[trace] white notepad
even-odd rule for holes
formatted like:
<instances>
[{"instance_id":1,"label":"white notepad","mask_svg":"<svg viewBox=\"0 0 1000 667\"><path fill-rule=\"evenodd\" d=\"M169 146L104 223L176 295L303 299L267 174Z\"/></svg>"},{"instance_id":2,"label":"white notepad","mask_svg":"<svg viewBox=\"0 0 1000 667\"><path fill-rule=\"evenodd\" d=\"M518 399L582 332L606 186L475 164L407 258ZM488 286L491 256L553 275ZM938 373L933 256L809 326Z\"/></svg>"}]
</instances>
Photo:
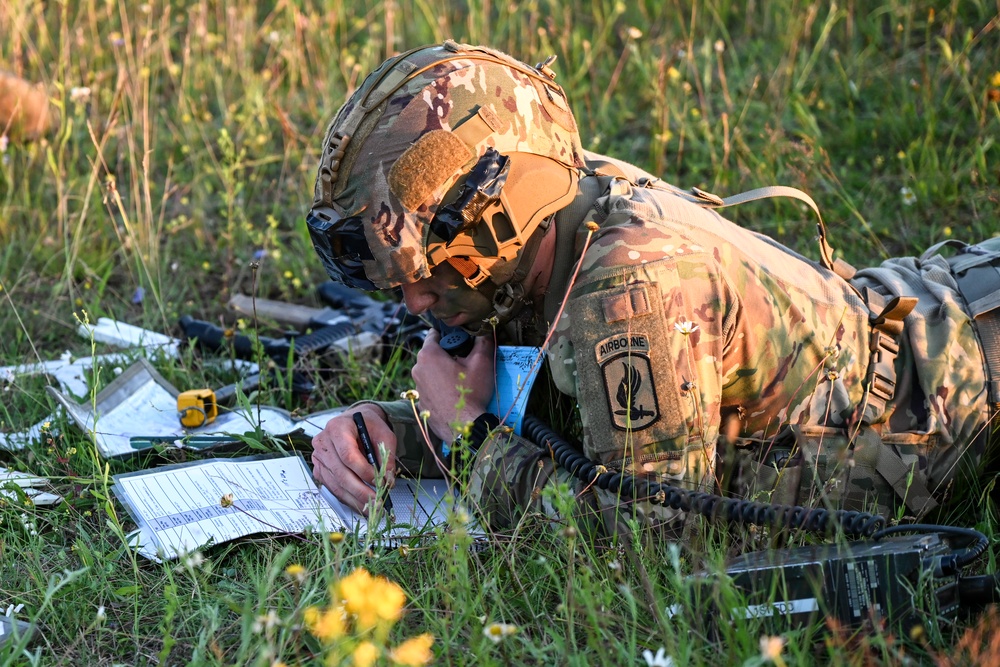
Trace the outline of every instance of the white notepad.
<instances>
[{"instance_id":1,"label":"white notepad","mask_svg":"<svg viewBox=\"0 0 1000 667\"><path fill-rule=\"evenodd\" d=\"M412 480L399 478L391 492L394 520L388 525L382 520L376 531L371 531L367 519L341 503L325 488L317 486L302 456L296 454L283 456L257 456L232 459L208 459L114 476L113 491L129 512L138 527L132 538L139 554L155 560L170 560L205 547L260 533L299 533L309 529L321 532L337 531L371 537L375 546L397 546L424 535L447 519L448 500L453 494L444 480ZM232 493L232 505L223 508L222 497Z\"/></svg>"}]
</instances>

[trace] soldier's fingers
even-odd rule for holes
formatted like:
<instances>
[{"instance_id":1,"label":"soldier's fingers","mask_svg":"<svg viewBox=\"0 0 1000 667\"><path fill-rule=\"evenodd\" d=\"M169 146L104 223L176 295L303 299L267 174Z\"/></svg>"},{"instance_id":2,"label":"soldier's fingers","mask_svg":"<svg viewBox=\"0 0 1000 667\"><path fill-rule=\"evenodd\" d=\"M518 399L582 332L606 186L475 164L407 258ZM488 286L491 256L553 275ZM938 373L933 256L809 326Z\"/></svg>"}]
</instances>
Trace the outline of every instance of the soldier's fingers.
<instances>
[{"instance_id":1,"label":"soldier's fingers","mask_svg":"<svg viewBox=\"0 0 1000 667\"><path fill-rule=\"evenodd\" d=\"M367 485L360 482L355 475L345 475L346 468L328 467L326 463L327 459L317 459L315 451L313 457L315 478L341 501L356 511L363 512L365 505L375 497L375 492Z\"/></svg>"},{"instance_id":2,"label":"soldier's fingers","mask_svg":"<svg viewBox=\"0 0 1000 667\"><path fill-rule=\"evenodd\" d=\"M471 351L464 360L464 366L470 370L481 371L481 372L491 370L495 359L495 345L491 335L476 337Z\"/></svg>"},{"instance_id":3,"label":"soldier's fingers","mask_svg":"<svg viewBox=\"0 0 1000 667\"><path fill-rule=\"evenodd\" d=\"M372 404L366 404L359 407L358 411L362 413L365 419L365 423L374 447L376 456L380 465L385 465L387 480L390 485L394 484L394 478L397 466L396 457L397 441L393 430L381 408Z\"/></svg>"}]
</instances>

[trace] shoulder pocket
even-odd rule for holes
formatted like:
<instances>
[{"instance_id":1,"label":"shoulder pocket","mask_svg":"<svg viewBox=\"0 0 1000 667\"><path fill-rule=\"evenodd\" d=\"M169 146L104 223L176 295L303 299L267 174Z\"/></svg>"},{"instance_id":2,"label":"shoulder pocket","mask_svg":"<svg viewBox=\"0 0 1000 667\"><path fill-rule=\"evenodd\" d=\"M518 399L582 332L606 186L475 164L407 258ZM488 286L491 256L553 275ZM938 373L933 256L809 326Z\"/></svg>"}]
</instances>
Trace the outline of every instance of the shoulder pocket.
<instances>
[{"instance_id":1,"label":"shoulder pocket","mask_svg":"<svg viewBox=\"0 0 1000 667\"><path fill-rule=\"evenodd\" d=\"M676 440L686 435L687 427L675 372L676 352L672 350L665 321L661 292L657 283L645 281L614 286L573 297L571 314L577 373L578 396L588 437L587 448L606 462L610 457L633 457L667 458L675 449L679 455L681 446L666 442L666 451L645 451L648 444Z\"/></svg>"}]
</instances>

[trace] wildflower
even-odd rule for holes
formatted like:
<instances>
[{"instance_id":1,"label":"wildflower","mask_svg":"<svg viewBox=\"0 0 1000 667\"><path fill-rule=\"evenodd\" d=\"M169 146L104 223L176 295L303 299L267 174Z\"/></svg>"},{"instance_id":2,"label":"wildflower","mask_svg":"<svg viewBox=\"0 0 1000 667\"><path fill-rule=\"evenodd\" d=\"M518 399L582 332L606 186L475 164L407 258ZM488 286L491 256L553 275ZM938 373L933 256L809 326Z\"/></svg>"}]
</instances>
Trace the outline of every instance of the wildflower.
<instances>
[{"instance_id":1,"label":"wildflower","mask_svg":"<svg viewBox=\"0 0 1000 667\"><path fill-rule=\"evenodd\" d=\"M85 87L73 87L70 91L70 101L76 104L84 104L89 101L91 94L91 88L83 86Z\"/></svg>"},{"instance_id":2,"label":"wildflower","mask_svg":"<svg viewBox=\"0 0 1000 667\"><path fill-rule=\"evenodd\" d=\"M463 505L456 505L454 512L454 516L460 525L467 525L473 520L468 509Z\"/></svg>"},{"instance_id":3,"label":"wildflower","mask_svg":"<svg viewBox=\"0 0 1000 667\"><path fill-rule=\"evenodd\" d=\"M660 647L654 656L650 649L645 649L642 655L648 667L674 667L675 663L672 657L666 654L664 647Z\"/></svg>"},{"instance_id":4,"label":"wildflower","mask_svg":"<svg viewBox=\"0 0 1000 667\"><path fill-rule=\"evenodd\" d=\"M344 533L340 532L333 532L329 534L329 540L334 544L339 544L343 541L345 537Z\"/></svg>"},{"instance_id":5,"label":"wildflower","mask_svg":"<svg viewBox=\"0 0 1000 667\"><path fill-rule=\"evenodd\" d=\"M345 609L356 617L359 628L366 630L384 622L393 623L400 617L405 601L405 594L399 585L383 577L374 577L363 568L359 568L341 580L338 585L340 595L344 602Z\"/></svg>"},{"instance_id":6,"label":"wildflower","mask_svg":"<svg viewBox=\"0 0 1000 667\"><path fill-rule=\"evenodd\" d=\"M401 399L413 402L419 401L419 392L415 389L409 389L404 391L400 395Z\"/></svg>"},{"instance_id":7,"label":"wildflower","mask_svg":"<svg viewBox=\"0 0 1000 667\"><path fill-rule=\"evenodd\" d=\"M628 37L633 40L637 40L641 38L643 34L642 30L634 26L630 26L627 31Z\"/></svg>"},{"instance_id":8,"label":"wildflower","mask_svg":"<svg viewBox=\"0 0 1000 667\"><path fill-rule=\"evenodd\" d=\"M428 410L424 410L420 411L419 416L421 420L426 422L430 417L430 411Z\"/></svg>"},{"instance_id":9,"label":"wildflower","mask_svg":"<svg viewBox=\"0 0 1000 667\"><path fill-rule=\"evenodd\" d=\"M199 569L204 564L205 560L201 552L197 551L184 555L181 560L182 566L189 570Z\"/></svg>"},{"instance_id":10,"label":"wildflower","mask_svg":"<svg viewBox=\"0 0 1000 667\"><path fill-rule=\"evenodd\" d=\"M281 623L281 619L274 610L270 610L265 614L256 616L254 622L251 627L252 633L259 634L263 631L271 631Z\"/></svg>"},{"instance_id":11,"label":"wildflower","mask_svg":"<svg viewBox=\"0 0 1000 667\"><path fill-rule=\"evenodd\" d=\"M725 44L723 40L719 39L714 42L713 47L714 51L718 54L724 53L725 49Z\"/></svg>"},{"instance_id":12,"label":"wildflower","mask_svg":"<svg viewBox=\"0 0 1000 667\"><path fill-rule=\"evenodd\" d=\"M130 301L134 304L141 304L143 301L145 292L143 287L139 285L136 289Z\"/></svg>"},{"instance_id":13,"label":"wildflower","mask_svg":"<svg viewBox=\"0 0 1000 667\"><path fill-rule=\"evenodd\" d=\"M494 643L497 644L508 636L515 634L519 629L516 625L495 622L487 625L483 628L483 633L485 637Z\"/></svg>"},{"instance_id":14,"label":"wildflower","mask_svg":"<svg viewBox=\"0 0 1000 667\"><path fill-rule=\"evenodd\" d=\"M220 502L221 507L225 508L229 508L233 506L234 502L234 495L231 493L226 493L221 497Z\"/></svg>"},{"instance_id":15,"label":"wildflower","mask_svg":"<svg viewBox=\"0 0 1000 667\"><path fill-rule=\"evenodd\" d=\"M785 664L781 655L784 647L785 641L781 636L767 636L765 635L760 638L759 643L761 655L761 659L766 662L772 662L781 667Z\"/></svg>"},{"instance_id":16,"label":"wildflower","mask_svg":"<svg viewBox=\"0 0 1000 667\"><path fill-rule=\"evenodd\" d=\"M677 68L673 66L670 66L667 71L667 75L671 82L675 82L681 79L681 74Z\"/></svg>"},{"instance_id":17,"label":"wildflower","mask_svg":"<svg viewBox=\"0 0 1000 667\"><path fill-rule=\"evenodd\" d=\"M391 651L390 657L396 664L411 667L416 667L430 663L433 657L430 649L433 644L435 638L430 634L427 633L411 638L405 641Z\"/></svg>"},{"instance_id":18,"label":"wildflower","mask_svg":"<svg viewBox=\"0 0 1000 667\"><path fill-rule=\"evenodd\" d=\"M107 619L106 609L104 605L100 605L97 609L95 616L96 623L102 623Z\"/></svg>"},{"instance_id":19,"label":"wildflower","mask_svg":"<svg viewBox=\"0 0 1000 667\"><path fill-rule=\"evenodd\" d=\"M304 583L306 579L306 570L301 564L291 564L285 568L285 575L296 584L300 585Z\"/></svg>"},{"instance_id":20,"label":"wildflower","mask_svg":"<svg viewBox=\"0 0 1000 667\"><path fill-rule=\"evenodd\" d=\"M992 75L990 79L990 85L996 88L1000 88L1000 71L995 71Z\"/></svg>"},{"instance_id":21,"label":"wildflower","mask_svg":"<svg viewBox=\"0 0 1000 667\"><path fill-rule=\"evenodd\" d=\"M268 43L275 44L279 42L281 37L279 31L271 31L268 35Z\"/></svg>"},{"instance_id":22,"label":"wildflower","mask_svg":"<svg viewBox=\"0 0 1000 667\"><path fill-rule=\"evenodd\" d=\"M143 3L139 5L139 11L144 14L149 14L152 10L151 5L148 3Z\"/></svg>"},{"instance_id":23,"label":"wildflower","mask_svg":"<svg viewBox=\"0 0 1000 667\"><path fill-rule=\"evenodd\" d=\"M693 333L699 329L698 325L691 321L680 321L675 323L674 328L683 335L687 336Z\"/></svg>"},{"instance_id":24,"label":"wildflower","mask_svg":"<svg viewBox=\"0 0 1000 667\"><path fill-rule=\"evenodd\" d=\"M322 642L329 643L343 636L345 629L345 616L343 607L338 605L323 611L316 607L310 607L305 610L303 615L305 624L311 634Z\"/></svg>"},{"instance_id":25,"label":"wildflower","mask_svg":"<svg viewBox=\"0 0 1000 667\"><path fill-rule=\"evenodd\" d=\"M619 561L615 559L608 562L608 569L614 572L619 572L622 567Z\"/></svg>"},{"instance_id":26,"label":"wildflower","mask_svg":"<svg viewBox=\"0 0 1000 667\"><path fill-rule=\"evenodd\" d=\"M267 250L263 249L259 249L254 252L253 257L255 261L259 261L263 259L263 258L267 256Z\"/></svg>"},{"instance_id":27,"label":"wildflower","mask_svg":"<svg viewBox=\"0 0 1000 667\"><path fill-rule=\"evenodd\" d=\"M0 153L4 153L7 149L9 144L9 138L5 133L0 136Z\"/></svg>"},{"instance_id":28,"label":"wildflower","mask_svg":"<svg viewBox=\"0 0 1000 667\"><path fill-rule=\"evenodd\" d=\"M912 206L916 202L917 198L912 189L905 186L900 188L900 194L902 199L902 203L906 206Z\"/></svg>"},{"instance_id":29,"label":"wildflower","mask_svg":"<svg viewBox=\"0 0 1000 667\"><path fill-rule=\"evenodd\" d=\"M354 650L352 656L353 665L360 667L369 667L374 664L378 657L379 653L379 649L372 643L368 641L362 641Z\"/></svg>"}]
</instances>

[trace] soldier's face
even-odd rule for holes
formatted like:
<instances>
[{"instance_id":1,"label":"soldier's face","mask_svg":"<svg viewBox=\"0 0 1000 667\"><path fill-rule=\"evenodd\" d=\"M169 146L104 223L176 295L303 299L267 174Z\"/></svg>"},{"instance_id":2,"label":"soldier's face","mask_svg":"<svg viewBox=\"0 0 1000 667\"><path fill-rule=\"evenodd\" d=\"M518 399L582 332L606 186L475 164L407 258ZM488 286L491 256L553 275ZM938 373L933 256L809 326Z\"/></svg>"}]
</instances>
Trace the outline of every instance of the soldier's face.
<instances>
[{"instance_id":1,"label":"soldier's face","mask_svg":"<svg viewBox=\"0 0 1000 667\"><path fill-rule=\"evenodd\" d=\"M433 268L430 278L423 278L413 283L401 285L404 302L410 313L419 314L429 310L435 316L449 326L460 326L479 322L490 315L493 309L492 302L477 290L469 287L457 270L446 263Z\"/></svg>"}]
</instances>

